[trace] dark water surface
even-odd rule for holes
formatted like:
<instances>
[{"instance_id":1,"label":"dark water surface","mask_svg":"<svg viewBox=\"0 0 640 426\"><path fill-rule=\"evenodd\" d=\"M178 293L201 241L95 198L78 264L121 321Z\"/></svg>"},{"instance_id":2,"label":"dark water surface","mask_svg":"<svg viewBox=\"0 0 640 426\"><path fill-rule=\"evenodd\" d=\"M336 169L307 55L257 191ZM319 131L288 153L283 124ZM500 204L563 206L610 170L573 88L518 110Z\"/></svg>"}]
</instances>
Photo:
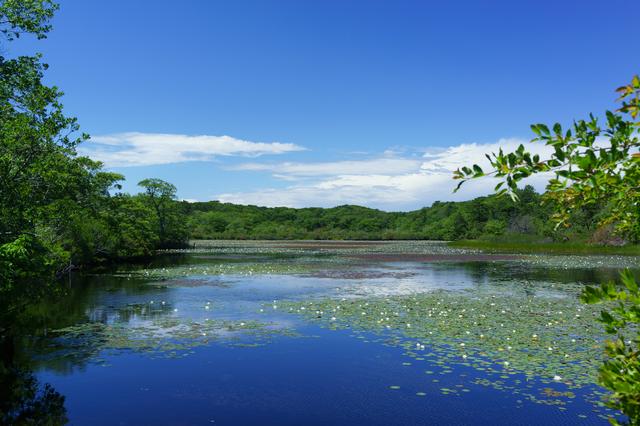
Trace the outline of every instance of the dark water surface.
<instances>
[{"instance_id":1,"label":"dark water surface","mask_svg":"<svg viewBox=\"0 0 640 426\"><path fill-rule=\"evenodd\" d=\"M592 381L600 360L603 334L593 317L598 310L582 306L577 298L581 287L614 277L620 268L637 264L636 258L514 256L490 258L429 243L364 244L353 247L333 244L211 243L192 250L168 254L153 265L137 266L110 273L75 277L63 302L51 302L34 314L34 332L22 342L21 352L40 383L48 383L63 396L70 424L85 425L198 424L349 425L441 424L472 425L606 424L609 412L598 405L601 390ZM401 253L413 254L404 262Z\"/></svg>"}]
</instances>

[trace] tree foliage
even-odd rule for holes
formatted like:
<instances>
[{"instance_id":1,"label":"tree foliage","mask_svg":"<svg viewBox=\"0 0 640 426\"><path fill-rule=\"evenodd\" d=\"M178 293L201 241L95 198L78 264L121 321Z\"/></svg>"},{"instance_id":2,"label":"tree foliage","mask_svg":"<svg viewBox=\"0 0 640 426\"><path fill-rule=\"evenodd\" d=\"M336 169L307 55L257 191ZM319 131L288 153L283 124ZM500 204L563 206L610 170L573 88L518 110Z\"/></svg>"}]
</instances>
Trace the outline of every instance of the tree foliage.
<instances>
[{"instance_id":1,"label":"tree foliage","mask_svg":"<svg viewBox=\"0 0 640 426\"><path fill-rule=\"evenodd\" d=\"M559 122L550 127L544 124L535 124L530 127L536 135L532 142L540 141L553 148L553 153L548 159L542 159L537 155L533 155L521 144L515 152L505 153L501 150L488 156L492 169L488 174L477 164L470 167L462 167L455 172L454 179L461 179L457 189L470 179L491 175L502 180L494 187L498 194L508 194L517 199L516 189L521 181L534 174L549 172L553 174L547 185L547 197L555 202L557 208L553 218L558 225L568 225L572 213L581 208L593 205L606 207L606 213L600 218L603 225L612 224L618 232L635 241L640 240L640 143L639 134L640 124L637 120L640 100L640 79L636 75L629 84L618 89L623 103L617 112L606 111L605 125L601 125L598 118L592 115L586 120L578 120L567 130Z\"/></svg>"},{"instance_id":2,"label":"tree foliage","mask_svg":"<svg viewBox=\"0 0 640 426\"><path fill-rule=\"evenodd\" d=\"M52 26L48 23L60 6L50 0L3 0L0 3L0 33L4 35L10 42L24 33L29 33L34 35L40 39L45 38Z\"/></svg>"},{"instance_id":3,"label":"tree foliage","mask_svg":"<svg viewBox=\"0 0 640 426\"><path fill-rule=\"evenodd\" d=\"M612 282L601 285L600 288L592 287L587 287L582 295L582 300L586 303L612 302L615 306L608 310L602 310L600 320L609 334L615 335L615 339L605 342L605 351L607 358L600 369L599 380L600 384L612 392L607 401L608 405L623 412L629 418L628 425L640 425L640 339L637 328L640 321L640 290L633 274L627 270L621 274L621 287ZM613 424L619 424L616 420L611 419Z\"/></svg>"},{"instance_id":4,"label":"tree foliage","mask_svg":"<svg viewBox=\"0 0 640 426\"><path fill-rule=\"evenodd\" d=\"M143 198L155 213L159 243L160 247L170 247L178 245L187 238L186 229L184 226L184 222L180 217L179 210L174 202L177 190L175 186L172 184L157 178L150 178L139 181L138 185L145 189Z\"/></svg>"},{"instance_id":5,"label":"tree foliage","mask_svg":"<svg viewBox=\"0 0 640 426\"><path fill-rule=\"evenodd\" d=\"M76 266L124 257L148 255L161 246L184 243L186 234L173 232L170 227L183 221L174 219L171 223L163 223L161 233L156 228L156 210L148 204L146 196L130 196L120 193L122 175L103 171L101 163L77 155L76 147L88 139L88 135L81 133L76 118L65 115L61 101L63 93L56 87L47 85L43 82L47 67L40 55L9 57L4 52L0 58L0 318L0 331L7 326L12 315L26 303L31 302L52 289L56 276ZM0 0L0 34L4 35L3 42L8 43L23 35L30 34L39 39L44 38L50 29L50 20L59 6L48 0ZM163 200L163 210L170 211L174 199ZM3 43L1 52L8 50ZM172 239L164 238L171 233Z\"/></svg>"},{"instance_id":6,"label":"tree foliage","mask_svg":"<svg viewBox=\"0 0 640 426\"><path fill-rule=\"evenodd\" d=\"M575 227L562 233L553 232L549 219L552 209L550 205L540 209L541 195L529 186L517 191L522 201L518 205L503 197L480 197L466 202L435 202L432 206L409 212L386 212L365 207L346 205L333 208L306 208L298 209L281 207L273 208L227 204L214 201L190 203L182 202L181 206L187 218L190 236L195 239L413 239L451 240L485 238L490 239L510 239L515 236L541 240L550 238L560 240L569 238L587 240L595 231L594 211L580 211L580 215L575 214Z\"/></svg>"}]
</instances>

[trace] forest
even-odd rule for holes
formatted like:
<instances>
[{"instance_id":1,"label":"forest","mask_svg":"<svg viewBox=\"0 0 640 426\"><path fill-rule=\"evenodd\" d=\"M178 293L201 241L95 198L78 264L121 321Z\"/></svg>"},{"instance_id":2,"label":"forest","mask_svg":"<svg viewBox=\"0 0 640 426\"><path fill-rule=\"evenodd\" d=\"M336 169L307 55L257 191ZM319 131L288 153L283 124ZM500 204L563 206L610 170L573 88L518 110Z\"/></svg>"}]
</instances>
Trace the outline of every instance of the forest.
<instances>
[{"instance_id":1,"label":"forest","mask_svg":"<svg viewBox=\"0 0 640 426\"><path fill-rule=\"evenodd\" d=\"M185 202L180 203L182 212L186 215L190 238L195 239L352 239L375 240L416 239L438 240L481 239L499 240L516 236L519 240L538 241L599 241L602 236L596 236L598 211L593 208L579 210L573 216L572 227L557 231L550 219L554 207L550 202L544 203L544 196L536 192L533 187L527 186L518 191L521 200L514 202L509 197L499 196L481 197L465 202L435 202L431 206L409 212L389 212L353 205L347 205L330 208L304 208L298 209L282 207L273 208L236 205L214 201L189 203Z\"/></svg>"}]
</instances>

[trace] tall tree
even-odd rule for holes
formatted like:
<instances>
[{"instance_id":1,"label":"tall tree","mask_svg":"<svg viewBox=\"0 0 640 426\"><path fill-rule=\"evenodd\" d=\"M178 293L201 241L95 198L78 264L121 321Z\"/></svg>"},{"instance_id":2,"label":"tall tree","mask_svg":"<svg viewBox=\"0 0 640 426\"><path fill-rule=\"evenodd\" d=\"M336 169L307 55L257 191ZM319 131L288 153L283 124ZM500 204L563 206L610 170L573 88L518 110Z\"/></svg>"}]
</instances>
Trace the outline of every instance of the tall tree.
<instances>
[{"instance_id":1,"label":"tall tree","mask_svg":"<svg viewBox=\"0 0 640 426\"><path fill-rule=\"evenodd\" d=\"M173 202L176 196L176 187L172 184L157 178L150 178L139 181L138 185L145 189L146 198L155 211L158 225L158 233L161 246L165 246L169 242L167 230L174 211L174 206Z\"/></svg>"}]
</instances>

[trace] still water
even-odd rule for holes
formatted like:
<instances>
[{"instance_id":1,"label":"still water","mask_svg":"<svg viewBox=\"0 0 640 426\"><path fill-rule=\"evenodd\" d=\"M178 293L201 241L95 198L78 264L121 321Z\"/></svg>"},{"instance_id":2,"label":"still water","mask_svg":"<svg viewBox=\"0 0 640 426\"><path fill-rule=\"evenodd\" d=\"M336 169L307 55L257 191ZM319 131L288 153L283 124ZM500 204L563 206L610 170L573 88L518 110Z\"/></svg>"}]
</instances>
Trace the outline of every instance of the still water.
<instances>
[{"instance_id":1,"label":"still water","mask_svg":"<svg viewBox=\"0 0 640 426\"><path fill-rule=\"evenodd\" d=\"M63 397L69 423L80 425L241 425L245 424L292 425L387 425L404 424L499 425L606 424L611 413L600 405L602 390L593 383L602 355L603 331L595 319L600 308L582 305L577 298L582 286L614 278L619 269L639 264L635 257L493 255L449 248L440 243L199 242L193 249L167 253L153 263L72 278L66 298L40 308L20 351L40 384L48 383Z\"/></svg>"}]
</instances>

